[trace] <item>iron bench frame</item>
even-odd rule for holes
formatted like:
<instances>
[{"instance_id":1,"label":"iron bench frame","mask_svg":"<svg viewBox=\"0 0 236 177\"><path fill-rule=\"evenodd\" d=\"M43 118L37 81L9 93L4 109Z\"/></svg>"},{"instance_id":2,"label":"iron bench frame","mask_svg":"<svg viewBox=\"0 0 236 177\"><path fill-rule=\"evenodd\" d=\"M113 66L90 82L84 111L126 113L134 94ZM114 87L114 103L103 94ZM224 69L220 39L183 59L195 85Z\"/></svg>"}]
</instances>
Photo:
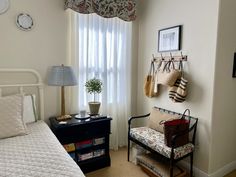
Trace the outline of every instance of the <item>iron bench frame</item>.
<instances>
[{"instance_id":1,"label":"iron bench frame","mask_svg":"<svg viewBox=\"0 0 236 177\"><path fill-rule=\"evenodd\" d=\"M197 127L198 119L191 116L185 116L185 119L189 120L190 124L189 130L181 132L173 136L172 135L171 143L172 147L171 148L171 154L170 158L168 158L165 156L154 150L153 149L134 138L130 135L131 124L133 120L143 118L148 118L150 114L150 113L147 114L139 116L134 116L129 118L128 123L128 160L129 162L130 150L130 141L131 141L135 143L154 154L160 155L165 159L169 161L170 165L169 171L170 175L170 177L173 177L173 169L175 164L179 161L189 156L190 156L190 176L193 177L193 154L194 150L191 152L179 158L175 159L174 158L174 146L176 142L177 139L188 133L192 133L192 134L189 139L189 142L195 145L195 140ZM159 111L167 113L167 114L183 116L181 115L183 114L157 107L154 108L159 109Z\"/></svg>"}]
</instances>

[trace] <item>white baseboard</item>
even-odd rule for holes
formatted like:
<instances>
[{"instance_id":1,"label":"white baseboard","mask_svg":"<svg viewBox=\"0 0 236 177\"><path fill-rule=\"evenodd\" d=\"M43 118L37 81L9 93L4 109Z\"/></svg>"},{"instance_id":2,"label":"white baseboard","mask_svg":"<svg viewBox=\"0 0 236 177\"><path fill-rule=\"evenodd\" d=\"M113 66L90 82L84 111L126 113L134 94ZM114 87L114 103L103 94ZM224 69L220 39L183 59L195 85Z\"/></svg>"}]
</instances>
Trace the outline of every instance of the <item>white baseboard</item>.
<instances>
[{"instance_id":1,"label":"white baseboard","mask_svg":"<svg viewBox=\"0 0 236 177\"><path fill-rule=\"evenodd\" d=\"M211 174L208 174L199 169L195 167L193 167L194 177L222 177L227 174L236 169L236 161L234 161L230 163L217 170L217 171ZM181 161L180 164L181 165L186 169L189 170L190 167L188 162L184 161Z\"/></svg>"},{"instance_id":2,"label":"white baseboard","mask_svg":"<svg viewBox=\"0 0 236 177\"><path fill-rule=\"evenodd\" d=\"M236 161L234 161L230 163L217 170L217 171L209 175L209 177L222 177L227 174L236 169Z\"/></svg>"},{"instance_id":3,"label":"white baseboard","mask_svg":"<svg viewBox=\"0 0 236 177\"><path fill-rule=\"evenodd\" d=\"M199 169L194 166L193 167L193 176L196 177L209 177L208 174ZM182 161L178 163L185 168L189 173L190 168L190 164L189 163L185 161Z\"/></svg>"}]
</instances>

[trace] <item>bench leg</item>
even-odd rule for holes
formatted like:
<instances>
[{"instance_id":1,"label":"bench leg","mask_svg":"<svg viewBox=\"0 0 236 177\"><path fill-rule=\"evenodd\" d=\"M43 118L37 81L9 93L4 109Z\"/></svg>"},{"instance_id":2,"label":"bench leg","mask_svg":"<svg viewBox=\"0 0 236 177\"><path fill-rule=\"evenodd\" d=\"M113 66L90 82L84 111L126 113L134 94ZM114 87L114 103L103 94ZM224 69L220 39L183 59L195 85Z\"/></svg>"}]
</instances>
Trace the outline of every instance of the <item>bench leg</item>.
<instances>
[{"instance_id":1,"label":"bench leg","mask_svg":"<svg viewBox=\"0 0 236 177\"><path fill-rule=\"evenodd\" d=\"M190 158L190 177L193 177L193 153L191 153Z\"/></svg>"},{"instance_id":2,"label":"bench leg","mask_svg":"<svg viewBox=\"0 0 236 177\"><path fill-rule=\"evenodd\" d=\"M170 177L173 177L173 173L174 165L173 160L170 160L170 167L169 171Z\"/></svg>"},{"instance_id":3,"label":"bench leg","mask_svg":"<svg viewBox=\"0 0 236 177\"><path fill-rule=\"evenodd\" d=\"M128 160L129 162L130 150L130 141L128 137Z\"/></svg>"}]
</instances>

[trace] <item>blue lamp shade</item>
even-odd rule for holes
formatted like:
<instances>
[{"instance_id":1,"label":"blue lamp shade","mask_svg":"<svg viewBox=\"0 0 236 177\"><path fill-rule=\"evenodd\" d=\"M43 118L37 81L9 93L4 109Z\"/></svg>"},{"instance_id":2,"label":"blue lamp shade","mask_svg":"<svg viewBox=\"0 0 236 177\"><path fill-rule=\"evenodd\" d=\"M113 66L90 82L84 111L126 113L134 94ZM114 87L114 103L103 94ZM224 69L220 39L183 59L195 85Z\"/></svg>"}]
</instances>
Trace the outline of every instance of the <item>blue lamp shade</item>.
<instances>
[{"instance_id":1,"label":"blue lamp shade","mask_svg":"<svg viewBox=\"0 0 236 177\"><path fill-rule=\"evenodd\" d=\"M48 80L48 85L55 86L72 86L77 85L77 80L74 73L73 69L71 67L62 65L63 66L52 66L52 67L49 73Z\"/></svg>"}]
</instances>

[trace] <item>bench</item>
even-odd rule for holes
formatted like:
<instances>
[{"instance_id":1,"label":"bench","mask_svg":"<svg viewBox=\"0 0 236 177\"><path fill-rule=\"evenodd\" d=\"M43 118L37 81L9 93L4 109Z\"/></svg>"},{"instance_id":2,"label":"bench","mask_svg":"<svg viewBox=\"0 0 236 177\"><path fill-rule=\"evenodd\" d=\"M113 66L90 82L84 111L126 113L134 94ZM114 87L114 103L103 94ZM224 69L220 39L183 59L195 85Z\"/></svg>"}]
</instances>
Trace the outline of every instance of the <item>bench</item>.
<instances>
[{"instance_id":1,"label":"bench","mask_svg":"<svg viewBox=\"0 0 236 177\"><path fill-rule=\"evenodd\" d=\"M129 162L130 150L130 141L135 143L144 148L152 153L159 155L166 159L169 163L169 171L170 177L173 177L173 173L174 165L179 161L187 157L190 157L190 176L193 177L193 155L195 144L195 139L198 119L191 116L185 116L184 119L187 119L190 123L189 130L181 132L171 137L171 147L169 147L165 144L164 137L164 133L163 126L159 125L159 122L162 120L174 119L182 117L182 114L178 113L168 110L162 108L154 107L151 112L151 113L144 115L132 117L128 120L128 160ZM132 121L136 119L140 119L141 118L149 118L147 126L131 128ZM189 142L179 147L175 147L176 142L179 138L183 138L187 133L189 137Z\"/></svg>"}]
</instances>

